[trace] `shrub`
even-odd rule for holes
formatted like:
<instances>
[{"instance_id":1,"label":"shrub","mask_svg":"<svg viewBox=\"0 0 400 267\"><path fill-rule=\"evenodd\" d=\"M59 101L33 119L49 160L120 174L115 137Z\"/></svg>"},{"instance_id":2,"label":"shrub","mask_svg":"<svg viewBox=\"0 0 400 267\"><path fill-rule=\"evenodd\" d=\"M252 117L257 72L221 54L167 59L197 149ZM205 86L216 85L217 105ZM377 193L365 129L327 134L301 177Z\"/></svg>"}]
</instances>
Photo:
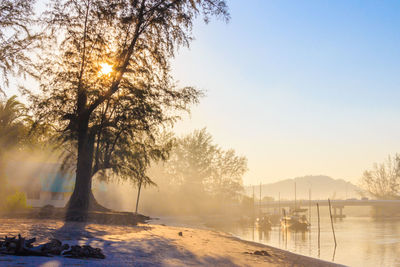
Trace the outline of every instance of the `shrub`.
<instances>
[{"instance_id":1,"label":"shrub","mask_svg":"<svg viewBox=\"0 0 400 267\"><path fill-rule=\"evenodd\" d=\"M25 193L18 191L17 191L13 194L8 196L6 199L4 207L5 211L9 212L20 211L25 210L30 208L31 207L27 205L27 202Z\"/></svg>"}]
</instances>

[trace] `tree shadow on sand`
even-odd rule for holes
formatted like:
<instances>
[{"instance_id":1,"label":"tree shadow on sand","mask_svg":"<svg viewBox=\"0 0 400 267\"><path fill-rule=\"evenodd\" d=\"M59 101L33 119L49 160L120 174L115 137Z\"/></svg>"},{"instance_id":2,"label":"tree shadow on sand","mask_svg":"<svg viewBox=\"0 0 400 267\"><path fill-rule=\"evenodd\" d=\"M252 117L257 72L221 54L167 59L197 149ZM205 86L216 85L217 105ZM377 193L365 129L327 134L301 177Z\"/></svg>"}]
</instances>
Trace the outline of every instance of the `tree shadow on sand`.
<instances>
[{"instance_id":1,"label":"tree shadow on sand","mask_svg":"<svg viewBox=\"0 0 400 267\"><path fill-rule=\"evenodd\" d=\"M105 253L112 256L111 260L117 262L122 259L124 260L118 264L128 266L207 266L238 266L229 257L217 256L200 256L195 254L184 247L175 244L174 239L166 238L159 236L154 236L154 237L141 240L133 240L121 241L116 244L114 243L104 248Z\"/></svg>"},{"instance_id":2,"label":"tree shadow on sand","mask_svg":"<svg viewBox=\"0 0 400 267\"><path fill-rule=\"evenodd\" d=\"M100 225L81 222L65 222L58 228L45 230L45 224L30 230L29 236L33 237L39 234L42 236L47 235L48 239L56 238L63 242L72 245L78 244L101 248L106 256L106 260L84 260L85 264L96 264L115 266L185 266L189 265L198 266L238 266L229 257L209 255L200 256L181 245L177 244L176 239L170 238L166 238L160 235L142 235L141 232L150 230L154 227L148 225L130 226ZM44 258L39 261L45 263L51 260ZM69 263L73 264L76 260L69 259ZM52 260L57 260L57 258L53 258Z\"/></svg>"},{"instance_id":3,"label":"tree shadow on sand","mask_svg":"<svg viewBox=\"0 0 400 267\"><path fill-rule=\"evenodd\" d=\"M63 226L52 233L53 238L56 238L61 240L78 240L84 243L85 241L89 242L95 240L100 241L104 241L104 236L115 235L120 235L125 234L136 233L140 232L144 230L149 230L152 228L149 226L129 226L107 225L93 224L85 222L74 222L66 221Z\"/></svg>"}]
</instances>

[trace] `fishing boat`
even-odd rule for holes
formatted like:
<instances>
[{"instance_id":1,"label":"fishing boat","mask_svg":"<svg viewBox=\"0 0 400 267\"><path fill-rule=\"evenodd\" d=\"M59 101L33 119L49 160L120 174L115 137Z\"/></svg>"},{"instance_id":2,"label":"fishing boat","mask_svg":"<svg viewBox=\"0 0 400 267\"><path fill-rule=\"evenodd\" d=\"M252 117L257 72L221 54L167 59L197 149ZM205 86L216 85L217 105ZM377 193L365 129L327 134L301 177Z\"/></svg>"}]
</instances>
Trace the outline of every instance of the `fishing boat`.
<instances>
[{"instance_id":1,"label":"fishing boat","mask_svg":"<svg viewBox=\"0 0 400 267\"><path fill-rule=\"evenodd\" d=\"M257 227L263 230L270 230L272 226L272 224L268 216L264 216L260 218L258 218L256 219L256 223Z\"/></svg>"},{"instance_id":2,"label":"fishing boat","mask_svg":"<svg viewBox=\"0 0 400 267\"><path fill-rule=\"evenodd\" d=\"M305 213L308 209L302 209L298 208L293 210L287 215L282 217L281 220L281 225L283 229L288 229L296 231L307 231L310 225L310 224L307 219Z\"/></svg>"}]
</instances>

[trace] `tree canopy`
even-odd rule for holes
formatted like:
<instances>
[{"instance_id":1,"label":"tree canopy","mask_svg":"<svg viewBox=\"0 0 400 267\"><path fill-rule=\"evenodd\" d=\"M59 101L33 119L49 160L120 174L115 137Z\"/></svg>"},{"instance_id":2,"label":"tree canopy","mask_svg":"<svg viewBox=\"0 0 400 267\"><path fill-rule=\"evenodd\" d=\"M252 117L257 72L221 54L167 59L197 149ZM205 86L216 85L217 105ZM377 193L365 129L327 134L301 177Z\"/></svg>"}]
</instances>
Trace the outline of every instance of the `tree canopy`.
<instances>
[{"instance_id":1,"label":"tree canopy","mask_svg":"<svg viewBox=\"0 0 400 267\"><path fill-rule=\"evenodd\" d=\"M222 198L231 200L237 197L243 189L242 184L242 176L247 170L247 159L244 157L237 156L234 150L224 150L214 143L211 135L203 128L185 136L177 140L176 146L174 148L168 163L169 173L175 178L174 183L181 185L183 190L187 192L191 190L194 195L204 193Z\"/></svg>"},{"instance_id":2,"label":"tree canopy","mask_svg":"<svg viewBox=\"0 0 400 267\"><path fill-rule=\"evenodd\" d=\"M190 105L197 102L201 92L191 87L177 88L170 74L170 61L178 47L189 45L192 39L191 30L195 18L201 15L206 22L214 15L227 20L229 16L225 1L221 0L104 0L92 1L53 0L43 22L46 27L47 38L43 38L40 64L36 65L41 79L41 93L35 95L27 91L35 111L36 118L54 125L62 143L73 147L69 150L76 154L76 184L69 206L80 210L96 207L91 191L91 178L100 170L110 169L120 174L137 173L140 165L147 166L148 159L163 159L166 150L156 145L154 136L161 128L174 123L179 117L179 112L188 110Z\"/></svg>"},{"instance_id":3,"label":"tree canopy","mask_svg":"<svg viewBox=\"0 0 400 267\"><path fill-rule=\"evenodd\" d=\"M0 153L6 151L19 144L22 138L24 130L23 120L24 120L26 114L26 110L24 106L18 101L16 96L12 96L6 100L0 101L0 148L1 152Z\"/></svg>"},{"instance_id":4,"label":"tree canopy","mask_svg":"<svg viewBox=\"0 0 400 267\"><path fill-rule=\"evenodd\" d=\"M23 142L26 137L26 127L24 123L26 116L26 109L21 103L16 100L16 96L13 96L8 99L0 100L0 202L4 201L5 193L7 186L7 181L5 176L6 154L15 149L21 146Z\"/></svg>"},{"instance_id":5,"label":"tree canopy","mask_svg":"<svg viewBox=\"0 0 400 267\"><path fill-rule=\"evenodd\" d=\"M33 17L33 9L35 0L2 0L0 3L0 77L7 86L9 73L15 74L16 73L25 74L28 70L26 66L30 59L27 55L27 53L39 36L38 34L33 34L31 28L34 20ZM0 87L0 92L3 93L5 92Z\"/></svg>"},{"instance_id":6,"label":"tree canopy","mask_svg":"<svg viewBox=\"0 0 400 267\"><path fill-rule=\"evenodd\" d=\"M378 199L400 199L400 155L396 154L393 158L389 156L385 162L380 164L375 163L372 169L365 171L361 179L361 185L364 190L370 195Z\"/></svg>"},{"instance_id":7,"label":"tree canopy","mask_svg":"<svg viewBox=\"0 0 400 267\"><path fill-rule=\"evenodd\" d=\"M159 212L166 210L179 213L208 212L222 208L225 208L224 204L238 203L242 196L243 190L243 184L242 179L247 170L247 159L242 156L238 156L233 149L225 150L215 144L210 133L204 128L193 132L180 138L177 138L167 161L151 167L149 171L149 176L153 177L159 186L160 192L146 193L151 195L146 199L147 205L158 206L154 203L163 199L163 203L168 200L168 207L161 205Z\"/></svg>"}]
</instances>

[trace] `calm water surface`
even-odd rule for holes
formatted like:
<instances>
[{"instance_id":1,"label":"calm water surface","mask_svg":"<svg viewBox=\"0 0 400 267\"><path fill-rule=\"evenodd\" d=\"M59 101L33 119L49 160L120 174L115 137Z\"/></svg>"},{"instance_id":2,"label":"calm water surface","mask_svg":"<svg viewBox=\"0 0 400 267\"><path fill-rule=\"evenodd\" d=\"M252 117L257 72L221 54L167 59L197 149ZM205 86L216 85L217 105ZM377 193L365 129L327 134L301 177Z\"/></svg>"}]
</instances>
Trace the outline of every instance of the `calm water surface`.
<instances>
[{"instance_id":1,"label":"calm water surface","mask_svg":"<svg viewBox=\"0 0 400 267\"><path fill-rule=\"evenodd\" d=\"M336 220L334 224L337 242L337 247L335 252L334 245L334 241L329 217L321 217L320 250L318 247L318 230L317 217L311 220L312 226L310 232L300 233L288 232L287 239L285 232L278 227L273 227L270 232L260 231L256 228L246 226L238 226L228 230L233 234L243 239L262 243L294 252L300 254L338 263L351 266L400 266L400 220L381 219L381 220L365 217L349 217L342 220Z\"/></svg>"}]
</instances>

